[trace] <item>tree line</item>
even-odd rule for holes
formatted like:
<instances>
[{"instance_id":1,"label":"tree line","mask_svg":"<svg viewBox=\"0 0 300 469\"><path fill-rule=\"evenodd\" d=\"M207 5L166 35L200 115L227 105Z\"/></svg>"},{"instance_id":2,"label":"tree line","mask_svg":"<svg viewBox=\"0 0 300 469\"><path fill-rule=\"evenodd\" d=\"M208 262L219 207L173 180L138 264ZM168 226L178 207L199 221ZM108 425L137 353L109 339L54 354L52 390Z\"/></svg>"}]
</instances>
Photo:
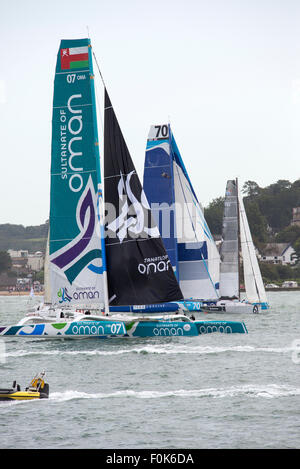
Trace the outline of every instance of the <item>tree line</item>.
<instances>
[{"instance_id":1,"label":"tree line","mask_svg":"<svg viewBox=\"0 0 300 469\"><path fill-rule=\"evenodd\" d=\"M291 243L296 252L297 260L297 267L261 264L262 275L269 281L284 279L293 279L300 278L299 266L300 260L300 226L296 225L291 225L293 214L293 208L300 207L300 178L293 183L287 180L279 180L275 183L263 188L258 185L255 181L246 181L242 188L242 191L245 208L254 244L260 252L267 243ZM222 235L222 223L225 197L220 197L213 200L204 211L206 221L213 235Z\"/></svg>"},{"instance_id":2,"label":"tree line","mask_svg":"<svg viewBox=\"0 0 300 469\"><path fill-rule=\"evenodd\" d=\"M38 251L45 252L47 238L49 226L48 220L43 224L35 226L30 226L24 227L23 225L11 224L0 224L0 251L7 251L8 249L19 250L27 250L31 253Z\"/></svg>"}]
</instances>

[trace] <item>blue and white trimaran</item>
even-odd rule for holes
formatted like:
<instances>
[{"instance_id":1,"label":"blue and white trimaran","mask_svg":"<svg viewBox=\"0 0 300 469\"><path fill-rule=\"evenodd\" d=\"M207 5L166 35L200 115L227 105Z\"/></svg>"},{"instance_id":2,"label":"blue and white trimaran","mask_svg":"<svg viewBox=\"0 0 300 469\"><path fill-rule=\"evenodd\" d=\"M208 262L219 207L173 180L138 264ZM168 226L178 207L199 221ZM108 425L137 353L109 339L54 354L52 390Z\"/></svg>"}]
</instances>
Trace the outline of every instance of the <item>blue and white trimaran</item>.
<instances>
[{"instance_id":1,"label":"blue and white trimaran","mask_svg":"<svg viewBox=\"0 0 300 469\"><path fill-rule=\"evenodd\" d=\"M260 272L242 199L238 193L236 181L228 181L226 191L221 250L220 255L205 219L203 210L198 200L169 124L152 125L148 135L145 159L143 188L157 224L185 300L179 303L191 310L202 310L208 312L251 313L258 311L258 306L265 308L267 304ZM239 257L240 249L242 254L247 301L240 301Z\"/></svg>"},{"instance_id":2,"label":"blue and white trimaran","mask_svg":"<svg viewBox=\"0 0 300 469\"><path fill-rule=\"evenodd\" d=\"M124 139L103 80L104 90L104 195L100 158L96 110L94 74L92 62L93 54L89 39L61 40L57 61L54 86L52 134L49 257L51 304L26 317L17 325L0 327L0 336L59 338L99 337L114 336L139 337L172 336L193 336L209 332L248 332L243 322L229 321L196 321L182 313L176 302L182 300L183 296L150 209ZM105 202L105 223L104 218L104 198ZM173 310L173 314L165 314Z\"/></svg>"},{"instance_id":3,"label":"blue and white trimaran","mask_svg":"<svg viewBox=\"0 0 300 469\"><path fill-rule=\"evenodd\" d=\"M219 297L219 282L220 256L212 235L204 217L203 210L198 200L169 124L151 126L148 137L146 150L143 187L161 235L176 276L185 299L182 304L190 310L201 310L202 301L216 302Z\"/></svg>"}]
</instances>

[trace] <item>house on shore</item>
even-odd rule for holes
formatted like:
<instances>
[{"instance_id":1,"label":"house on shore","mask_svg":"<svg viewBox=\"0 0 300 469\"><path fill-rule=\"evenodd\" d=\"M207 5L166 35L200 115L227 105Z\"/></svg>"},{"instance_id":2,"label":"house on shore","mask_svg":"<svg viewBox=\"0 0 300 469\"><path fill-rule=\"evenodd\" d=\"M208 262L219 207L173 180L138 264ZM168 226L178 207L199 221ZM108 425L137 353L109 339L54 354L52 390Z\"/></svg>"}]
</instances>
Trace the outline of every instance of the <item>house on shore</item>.
<instances>
[{"instance_id":1,"label":"house on shore","mask_svg":"<svg viewBox=\"0 0 300 469\"><path fill-rule=\"evenodd\" d=\"M272 264L293 265L296 263L296 254L294 249L290 243L267 243L258 256L258 258L261 262L272 263Z\"/></svg>"}]
</instances>

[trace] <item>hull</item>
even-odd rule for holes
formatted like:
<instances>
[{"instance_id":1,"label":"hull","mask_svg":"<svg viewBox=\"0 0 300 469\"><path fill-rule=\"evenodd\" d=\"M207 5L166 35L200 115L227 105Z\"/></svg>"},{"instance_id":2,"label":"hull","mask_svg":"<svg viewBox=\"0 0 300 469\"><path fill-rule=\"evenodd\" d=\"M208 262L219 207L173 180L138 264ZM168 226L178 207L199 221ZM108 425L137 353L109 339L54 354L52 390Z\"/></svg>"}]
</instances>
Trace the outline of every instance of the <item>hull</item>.
<instances>
[{"instance_id":1,"label":"hull","mask_svg":"<svg viewBox=\"0 0 300 469\"><path fill-rule=\"evenodd\" d=\"M175 319L152 320L152 318L144 320L132 318L130 320L122 321L80 321L67 323L37 324L22 326L10 326L0 328L0 335L3 337L19 337L50 338L63 339L68 338L72 339L81 338L128 337L147 337L186 336L196 336L213 332L226 333L247 333L246 325L242 322L236 321L192 321L187 318L185 320Z\"/></svg>"},{"instance_id":2,"label":"hull","mask_svg":"<svg viewBox=\"0 0 300 469\"><path fill-rule=\"evenodd\" d=\"M260 310L266 310L270 308L269 304L267 302L263 302L261 303L254 303L257 305L262 309Z\"/></svg>"},{"instance_id":3,"label":"hull","mask_svg":"<svg viewBox=\"0 0 300 469\"><path fill-rule=\"evenodd\" d=\"M183 322L178 322L160 322L138 323L133 331L129 331L129 336L134 337L156 337L179 336L177 337L186 336L196 336L211 333L248 333L245 323L232 321L205 321Z\"/></svg>"},{"instance_id":4,"label":"hull","mask_svg":"<svg viewBox=\"0 0 300 469\"><path fill-rule=\"evenodd\" d=\"M191 312L194 311L202 311L201 304L202 306L202 302L199 300L200 301L194 300L186 300L182 301L179 301L177 302L178 306L182 307L182 308L187 310Z\"/></svg>"},{"instance_id":5,"label":"hull","mask_svg":"<svg viewBox=\"0 0 300 469\"><path fill-rule=\"evenodd\" d=\"M0 389L0 401L8 401L15 400L19 401L22 400L26 400L45 399L49 397L49 384L44 382L43 377L45 372L43 372L32 380L30 386L26 388L22 391L19 385L14 381L12 388L8 389Z\"/></svg>"},{"instance_id":6,"label":"hull","mask_svg":"<svg viewBox=\"0 0 300 469\"><path fill-rule=\"evenodd\" d=\"M202 305L202 310L207 313L218 313L239 314L255 314L259 312L259 307L258 305L240 302L218 302L214 304Z\"/></svg>"},{"instance_id":7,"label":"hull","mask_svg":"<svg viewBox=\"0 0 300 469\"><path fill-rule=\"evenodd\" d=\"M9 337L9 336L26 337L49 338L69 338L92 337L101 337L125 335L126 333L126 329L124 323L119 321L86 321L61 322L34 324L9 326L7 327L0 327L0 336Z\"/></svg>"},{"instance_id":8,"label":"hull","mask_svg":"<svg viewBox=\"0 0 300 469\"><path fill-rule=\"evenodd\" d=\"M39 399L48 398L48 395L38 392L26 391L22 391L10 392L9 390L6 392L2 390L0 390L0 401L5 401L18 400L16 401L23 400L32 400Z\"/></svg>"}]
</instances>

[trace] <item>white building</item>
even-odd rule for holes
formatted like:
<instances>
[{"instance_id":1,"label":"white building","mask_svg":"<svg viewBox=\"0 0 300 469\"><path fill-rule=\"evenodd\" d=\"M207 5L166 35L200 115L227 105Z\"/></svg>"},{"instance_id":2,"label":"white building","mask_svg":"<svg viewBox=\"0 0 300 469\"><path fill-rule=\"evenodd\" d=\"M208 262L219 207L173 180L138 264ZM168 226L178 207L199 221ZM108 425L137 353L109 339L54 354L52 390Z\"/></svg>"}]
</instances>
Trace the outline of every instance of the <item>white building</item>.
<instances>
[{"instance_id":1,"label":"white building","mask_svg":"<svg viewBox=\"0 0 300 469\"><path fill-rule=\"evenodd\" d=\"M42 252L38 251L33 254L29 254L27 250L12 250L10 249L6 252L11 256L13 268L27 268L33 271L37 272L43 269L44 265L44 257Z\"/></svg>"},{"instance_id":2,"label":"white building","mask_svg":"<svg viewBox=\"0 0 300 469\"><path fill-rule=\"evenodd\" d=\"M258 257L261 262L265 262L270 263L286 265L289 264L295 264L296 260L295 251L290 243L268 243Z\"/></svg>"},{"instance_id":3,"label":"white building","mask_svg":"<svg viewBox=\"0 0 300 469\"><path fill-rule=\"evenodd\" d=\"M38 251L34 254L28 254L28 266L32 271L36 271L37 272L43 269L44 265L44 260L43 253L39 251Z\"/></svg>"},{"instance_id":4,"label":"white building","mask_svg":"<svg viewBox=\"0 0 300 469\"><path fill-rule=\"evenodd\" d=\"M285 288L297 288L298 286L297 282L293 281L285 281L284 283L283 281L282 287Z\"/></svg>"}]
</instances>

